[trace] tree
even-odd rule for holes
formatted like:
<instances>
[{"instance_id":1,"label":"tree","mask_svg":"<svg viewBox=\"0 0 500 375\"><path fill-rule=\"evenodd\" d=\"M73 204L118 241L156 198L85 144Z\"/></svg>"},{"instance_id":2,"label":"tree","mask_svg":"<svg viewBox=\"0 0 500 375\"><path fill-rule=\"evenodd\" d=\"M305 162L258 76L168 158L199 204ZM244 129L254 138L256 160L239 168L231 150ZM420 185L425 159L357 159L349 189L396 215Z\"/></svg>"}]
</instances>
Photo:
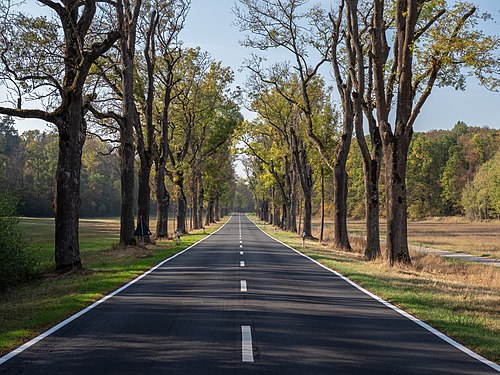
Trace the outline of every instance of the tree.
<instances>
[{"instance_id":1,"label":"tree","mask_svg":"<svg viewBox=\"0 0 500 375\"><path fill-rule=\"evenodd\" d=\"M157 89L160 94L158 109L160 116L158 120L159 124L159 138L155 160L157 217L156 238L168 237L168 211L170 203L170 195L166 188L166 168L170 155L170 139L172 135L170 129L171 123L170 116L172 100L175 95L172 90L180 83L180 77L176 76L175 69L183 57L178 36L184 25L185 18L189 9L190 1L177 1L164 4L157 10L159 15L155 36L156 36L158 54L156 74L152 78L159 82ZM151 79L151 71L155 71L153 63L148 69L148 73ZM150 96L148 100L154 98Z\"/></svg>"},{"instance_id":2,"label":"tree","mask_svg":"<svg viewBox=\"0 0 500 375\"><path fill-rule=\"evenodd\" d=\"M408 151L413 132L413 124L435 85L452 85L458 88L463 87L464 81L460 68L464 66L481 79L481 83L494 90L499 82L494 73L499 64L498 57L494 53L499 43L499 37L486 37L479 31L474 28L476 8L467 3L461 2L451 7L443 3L414 0L396 0L394 9L387 7L385 0L374 0L372 27L370 31L371 43L370 56L373 64L374 90L379 128L385 152L386 186L387 245L386 256L391 266L396 262L410 263L407 236L407 198L406 179ZM393 99L396 108L394 128L390 124L389 118L392 108ZM391 33L394 37L391 54L388 42Z\"/></svg>"},{"instance_id":3,"label":"tree","mask_svg":"<svg viewBox=\"0 0 500 375\"><path fill-rule=\"evenodd\" d=\"M9 116L5 116L0 121L0 187L5 190L11 189L14 190L20 190L22 185L22 158L20 157L21 149L21 140L17 131L14 127L14 122L13 118Z\"/></svg>"},{"instance_id":4,"label":"tree","mask_svg":"<svg viewBox=\"0 0 500 375\"><path fill-rule=\"evenodd\" d=\"M80 178L82 150L85 139L87 126L84 116L84 86L93 63L116 42L120 33L114 29L102 29L96 20L97 8L97 0L80 1L70 0L60 3L49 0L39 0L57 15L59 26L42 16L31 16L13 12L3 6L1 14L2 19L0 33L0 56L2 61L1 78L3 84L11 90L17 103L14 107L0 107L0 113L23 118L35 118L52 123L57 126L59 137L59 153L57 170L56 219L55 253L56 269L62 271L81 267L81 262L78 239L78 230L80 199ZM49 98L44 109L22 109L23 99L28 96L41 99Z\"/></svg>"},{"instance_id":5,"label":"tree","mask_svg":"<svg viewBox=\"0 0 500 375\"><path fill-rule=\"evenodd\" d=\"M370 60L365 57L368 43L365 36L370 25L365 21L361 24L359 15L358 0L346 0L345 15L345 29L347 30L345 44L348 69L347 83L345 87L339 86L339 91L343 92L342 97L344 116L349 119L353 117L356 138L361 154L363 164L366 231L366 238L365 255L370 261L381 256L379 234L379 209L380 205L379 186L379 181L382 153L382 143L378 126L373 114L374 108L372 97L373 87L373 68ZM337 85L339 85L340 73L339 61L336 57L339 42L338 41L340 31L340 16L344 2L342 2L339 12L339 20L332 19L334 26L334 33L332 49L334 70L337 78ZM368 120L369 138L370 142L365 138L364 129L363 112ZM362 13L368 16L369 10L363 9ZM347 92L351 85L351 92ZM360 18L366 20L367 16ZM366 76L367 71L368 81Z\"/></svg>"},{"instance_id":6,"label":"tree","mask_svg":"<svg viewBox=\"0 0 500 375\"><path fill-rule=\"evenodd\" d=\"M143 126L136 126L137 150L140 161L138 195L138 214L149 226L150 200L150 177L153 163L156 169L156 190L157 214L156 237L160 238L168 236L167 224L170 197L165 185L165 169L167 160L168 124L168 115L171 99L171 91L178 81L173 79L173 69L181 57L178 36L184 25L185 19L189 10L190 1L174 0L168 1L158 0L145 9L145 20L141 30L145 36L143 53L144 59L140 72L143 77L140 77L141 93L138 98L141 104L141 109L143 120ZM159 119L154 113L155 105L162 114ZM155 137L155 131L160 135Z\"/></svg>"}]
</instances>

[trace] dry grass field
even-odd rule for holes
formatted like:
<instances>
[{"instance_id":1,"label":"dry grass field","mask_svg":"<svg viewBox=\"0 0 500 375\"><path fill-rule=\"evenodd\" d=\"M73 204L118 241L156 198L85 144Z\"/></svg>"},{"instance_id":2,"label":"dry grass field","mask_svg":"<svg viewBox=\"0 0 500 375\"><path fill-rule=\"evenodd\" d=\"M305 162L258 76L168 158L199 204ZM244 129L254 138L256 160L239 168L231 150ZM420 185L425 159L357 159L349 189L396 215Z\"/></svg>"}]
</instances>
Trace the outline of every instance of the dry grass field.
<instances>
[{"instance_id":1,"label":"dry grass field","mask_svg":"<svg viewBox=\"0 0 500 375\"><path fill-rule=\"evenodd\" d=\"M500 259L500 221L478 222L472 222L462 218L454 217L448 218L433 218L420 221L408 221L409 242L413 245L466 253L474 255ZM365 222L361 220L348 221L348 228L350 233L358 235L365 235ZM325 240L328 242L333 236L332 228L333 224L331 220L325 223ZM317 217L313 223L313 231L315 236L319 236L319 220ZM381 239L384 239L386 232L385 221L381 220L380 231L381 229Z\"/></svg>"}]
</instances>

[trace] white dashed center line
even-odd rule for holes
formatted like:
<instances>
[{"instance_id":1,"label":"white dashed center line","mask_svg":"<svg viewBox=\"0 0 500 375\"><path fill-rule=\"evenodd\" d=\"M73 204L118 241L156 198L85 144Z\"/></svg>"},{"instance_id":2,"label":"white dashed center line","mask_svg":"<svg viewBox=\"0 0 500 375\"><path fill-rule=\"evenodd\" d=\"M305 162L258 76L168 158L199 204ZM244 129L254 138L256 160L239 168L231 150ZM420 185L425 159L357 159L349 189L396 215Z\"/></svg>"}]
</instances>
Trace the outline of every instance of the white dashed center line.
<instances>
[{"instance_id":1,"label":"white dashed center line","mask_svg":"<svg viewBox=\"0 0 500 375\"><path fill-rule=\"evenodd\" d=\"M240 284L241 288L240 287L241 291L242 292L247 292L247 284L246 280L241 280Z\"/></svg>"},{"instance_id":2,"label":"white dashed center line","mask_svg":"<svg viewBox=\"0 0 500 375\"><path fill-rule=\"evenodd\" d=\"M240 267L245 267L245 262L244 261L240 261Z\"/></svg>"},{"instance_id":3,"label":"white dashed center line","mask_svg":"<svg viewBox=\"0 0 500 375\"><path fill-rule=\"evenodd\" d=\"M242 251L240 251L240 255L243 255L245 253Z\"/></svg>"},{"instance_id":4,"label":"white dashed center line","mask_svg":"<svg viewBox=\"0 0 500 375\"><path fill-rule=\"evenodd\" d=\"M242 334L242 362L254 362L252 341L251 328L250 326L241 326Z\"/></svg>"}]
</instances>

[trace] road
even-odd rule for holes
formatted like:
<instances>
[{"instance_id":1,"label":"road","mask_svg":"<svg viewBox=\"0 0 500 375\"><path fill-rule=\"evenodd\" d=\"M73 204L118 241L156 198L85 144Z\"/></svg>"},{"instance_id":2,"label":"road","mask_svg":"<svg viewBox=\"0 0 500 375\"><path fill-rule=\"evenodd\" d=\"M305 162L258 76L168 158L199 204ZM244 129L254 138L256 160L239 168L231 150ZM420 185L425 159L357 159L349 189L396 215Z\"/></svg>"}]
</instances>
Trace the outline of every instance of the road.
<instances>
[{"instance_id":1,"label":"road","mask_svg":"<svg viewBox=\"0 0 500 375\"><path fill-rule=\"evenodd\" d=\"M235 214L222 229L191 249L167 262L140 280L1 365L0 374L265 374L455 374L498 374L496 370L476 360L332 273L265 235L246 216Z\"/></svg>"}]
</instances>

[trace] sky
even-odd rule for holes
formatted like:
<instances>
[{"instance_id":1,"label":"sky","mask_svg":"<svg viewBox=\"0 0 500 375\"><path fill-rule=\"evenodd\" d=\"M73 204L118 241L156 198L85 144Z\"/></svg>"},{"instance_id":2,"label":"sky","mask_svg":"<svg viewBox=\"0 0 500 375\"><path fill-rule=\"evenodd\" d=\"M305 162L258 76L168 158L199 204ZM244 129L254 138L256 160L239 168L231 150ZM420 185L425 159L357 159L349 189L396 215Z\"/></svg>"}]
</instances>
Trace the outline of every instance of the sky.
<instances>
[{"instance_id":1,"label":"sky","mask_svg":"<svg viewBox=\"0 0 500 375\"><path fill-rule=\"evenodd\" d=\"M234 23L234 16L232 12L235 0L192 0L191 9L181 36L185 46L190 47L199 46L210 53L214 59L219 60L226 66L230 66L235 74L235 81L233 85L244 87L247 74L241 67L245 58L255 51L240 46L239 42L243 37L238 28ZM424 131L434 129L451 129L457 121L463 121L469 125L485 126L500 129L500 93L493 93L479 86L473 79L469 79L466 91L457 91L451 88L435 88L422 110L414 126L415 131ZM486 11L492 14L495 22L490 22L482 28L490 34L500 35L500 0L475 0L481 12ZM44 123L36 120L23 120L17 122L16 126L20 132L29 129L45 127ZM285 53L275 52L272 57L282 60L287 60L291 57ZM27 0L27 6L36 11L41 9L35 0ZM252 113L242 109L245 118L255 117Z\"/></svg>"}]
</instances>

